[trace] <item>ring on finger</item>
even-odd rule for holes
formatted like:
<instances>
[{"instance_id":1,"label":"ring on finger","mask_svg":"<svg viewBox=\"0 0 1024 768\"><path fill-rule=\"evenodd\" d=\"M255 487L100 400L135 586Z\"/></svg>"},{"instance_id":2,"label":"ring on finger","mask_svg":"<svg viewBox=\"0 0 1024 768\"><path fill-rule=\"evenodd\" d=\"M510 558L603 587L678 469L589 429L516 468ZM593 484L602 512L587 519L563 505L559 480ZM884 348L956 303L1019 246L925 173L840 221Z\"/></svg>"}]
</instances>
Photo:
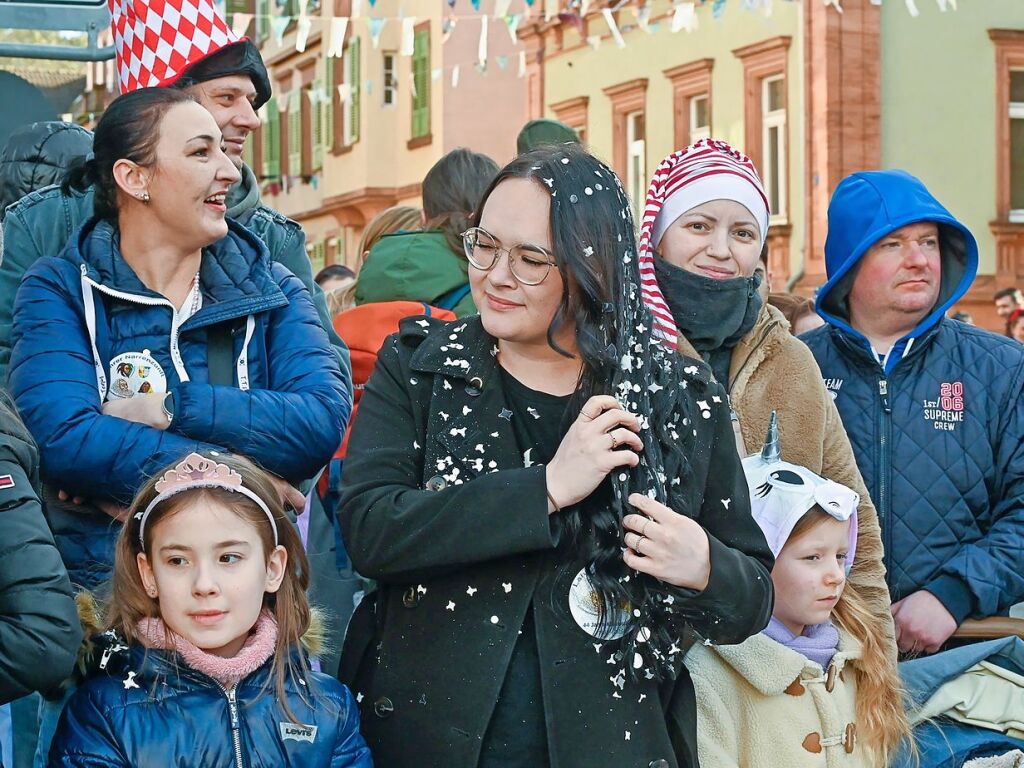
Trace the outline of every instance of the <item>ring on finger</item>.
<instances>
[{"instance_id":1,"label":"ring on finger","mask_svg":"<svg viewBox=\"0 0 1024 768\"><path fill-rule=\"evenodd\" d=\"M646 535L646 527L650 524L651 520L648 518L644 520L644 524L642 530L641 528L640 535L643 539Z\"/></svg>"},{"instance_id":2,"label":"ring on finger","mask_svg":"<svg viewBox=\"0 0 1024 768\"><path fill-rule=\"evenodd\" d=\"M642 550L641 552L640 546L642 542L646 537L641 534L635 543L633 548L639 555L643 555Z\"/></svg>"},{"instance_id":3,"label":"ring on finger","mask_svg":"<svg viewBox=\"0 0 1024 768\"><path fill-rule=\"evenodd\" d=\"M616 450L619 444L618 440L613 432L608 433L611 438L612 443L611 446L611 450Z\"/></svg>"}]
</instances>

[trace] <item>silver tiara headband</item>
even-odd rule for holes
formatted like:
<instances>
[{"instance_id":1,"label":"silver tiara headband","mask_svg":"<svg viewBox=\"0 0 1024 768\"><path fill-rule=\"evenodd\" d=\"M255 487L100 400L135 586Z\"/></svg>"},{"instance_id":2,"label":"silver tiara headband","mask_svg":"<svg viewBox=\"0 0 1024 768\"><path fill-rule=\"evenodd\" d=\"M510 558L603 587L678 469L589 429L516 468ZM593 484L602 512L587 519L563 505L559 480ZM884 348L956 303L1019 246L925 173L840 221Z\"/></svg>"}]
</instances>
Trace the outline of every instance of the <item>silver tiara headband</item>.
<instances>
[{"instance_id":1,"label":"silver tiara headband","mask_svg":"<svg viewBox=\"0 0 1024 768\"><path fill-rule=\"evenodd\" d=\"M173 468L166 471L161 479L156 482L155 487L158 494L143 511L136 513L135 517L139 520L139 542L144 548L144 534L146 522L153 509L171 497L188 490L207 488L215 488L241 494L254 501L267 516L273 531L274 545L279 545L278 529L273 515L264 501L255 493L243 485L242 476L227 465L193 452Z\"/></svg>"}]
</instances>

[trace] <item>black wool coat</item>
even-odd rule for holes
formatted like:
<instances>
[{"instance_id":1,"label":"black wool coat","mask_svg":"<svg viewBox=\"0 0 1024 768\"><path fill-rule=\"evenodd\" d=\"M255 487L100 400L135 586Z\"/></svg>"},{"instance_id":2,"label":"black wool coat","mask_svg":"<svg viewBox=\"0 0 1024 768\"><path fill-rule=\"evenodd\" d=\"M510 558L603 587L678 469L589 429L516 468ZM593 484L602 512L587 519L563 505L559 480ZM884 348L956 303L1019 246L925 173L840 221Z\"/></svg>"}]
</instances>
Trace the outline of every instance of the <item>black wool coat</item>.
<instances>
[{"instance_id":1,"label":"black wool coat","mask_svg":"<svg viewBox=\"0 0 1024 768\"><path fill-rule=\"evenodd\" d=\"M358 572L377 581L379 590L362 602L349 628L339 674L361 701L362 729L378 765L388 768L474 768L526 611L533 610L552 768L696 766L695 702L689 676L684 668L674 681L630 680L613 643L603 644L576 625L567 607L570 582L558 568L569 557L558 549L552 519L548 516L544 466L527 466L517 447L495 357L496 345L476 316L453 323L409 319L385 344L363 396L344 469L340 515L346 545ZM678 627L681 642L689 628L717 643L737 643L766 626L772 610L771 553L750 514L746 485L736 449L724 392L696 360L686 392L694 399L712 403L712 418L697 419L689 505L710 536L711 578L705 591L676 590L676 603L692 624Z\"/></svg>"}]
</instances>

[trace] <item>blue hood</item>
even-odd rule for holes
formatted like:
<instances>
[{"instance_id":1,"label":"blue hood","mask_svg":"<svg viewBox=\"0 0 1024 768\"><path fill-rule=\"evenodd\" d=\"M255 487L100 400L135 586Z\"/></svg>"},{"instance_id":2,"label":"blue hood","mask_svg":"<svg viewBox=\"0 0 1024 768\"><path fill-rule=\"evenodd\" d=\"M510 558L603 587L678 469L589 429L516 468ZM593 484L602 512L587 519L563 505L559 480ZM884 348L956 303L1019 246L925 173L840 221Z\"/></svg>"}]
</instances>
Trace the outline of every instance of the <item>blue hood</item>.
<instances>
[{"instance_id":1,"label":"blue hood","mask_svg":"<svg viewBox=\"0 0 1024 768\"><path fill-rule=\"evenodd\" d=\"M936 324L950 307L967 291L976 274L978 263L978 249L974 236L935 199L920 180L902 170L856 172L844 179L835 190L828 209L828 233L825 246L825 256L828 281L818 292L816 308L825 321L863 339L862 335L850 328L847 299L860 260L872 245L895 230L914 223L935 222L939 225L942 260L940 292L935 307L902 341L915 338Z\"/></svg>"}]
</instances>

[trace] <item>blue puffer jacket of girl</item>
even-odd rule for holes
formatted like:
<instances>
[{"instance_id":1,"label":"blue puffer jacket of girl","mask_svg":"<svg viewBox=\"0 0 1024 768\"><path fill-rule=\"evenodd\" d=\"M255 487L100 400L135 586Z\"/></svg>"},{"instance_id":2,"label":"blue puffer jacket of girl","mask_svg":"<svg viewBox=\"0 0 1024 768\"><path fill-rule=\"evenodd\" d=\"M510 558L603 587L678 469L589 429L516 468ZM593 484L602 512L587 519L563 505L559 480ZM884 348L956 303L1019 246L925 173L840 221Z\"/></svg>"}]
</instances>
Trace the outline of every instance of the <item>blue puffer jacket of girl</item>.
<instances>
[{"instance_id":1,"label":"blue puffer jacket of girl","mask_svg":"<svg viewBox=\"0 0 1024 768\"><path fill-rule=\"evenodd\" d=\"M15 302L10 387L19 411L40 448L42 481L50 488L46 512L73 582L91 587L108 576L118 525L93 507L75 508L58 504L52 492L58 489L91 500L127 504L148 477L193 451L221 450L245 455L293 484L308 480L327 464L341 440L351 408L351 396L310 297L300 280L279 264L270 262L265 244L245 228L229 220L229 234L203 251L199 280L201 299L198 310L183 322L169 300L147 288L121 255L117 228L105 220L91 219L76 233L59 256L40 259L25 276ZM102 406L107 399L161 391L173 393L173 420L166 431L103 414ZM233 386L209 384L208 331L216 326L230 331Z\"/></svg>"},{"instance_id":2,"label":"blue puffer jacket of girl","mask_svg":"<svg viewBox=\"0 0 1024 768\"><path fill-rule=\"evenodd\" d=\"M147 768L151 767L208 768L372 768L371 754L359 730L358 706L348 689L329 675L312 672L289 678L285 685L286 710L277 696L270 660L231 688L187 666L177 653L138 645L126 646L112 630L94 639L87 679L66 704L49 755L49 768Z\"/></svg>"}]
</instances>

